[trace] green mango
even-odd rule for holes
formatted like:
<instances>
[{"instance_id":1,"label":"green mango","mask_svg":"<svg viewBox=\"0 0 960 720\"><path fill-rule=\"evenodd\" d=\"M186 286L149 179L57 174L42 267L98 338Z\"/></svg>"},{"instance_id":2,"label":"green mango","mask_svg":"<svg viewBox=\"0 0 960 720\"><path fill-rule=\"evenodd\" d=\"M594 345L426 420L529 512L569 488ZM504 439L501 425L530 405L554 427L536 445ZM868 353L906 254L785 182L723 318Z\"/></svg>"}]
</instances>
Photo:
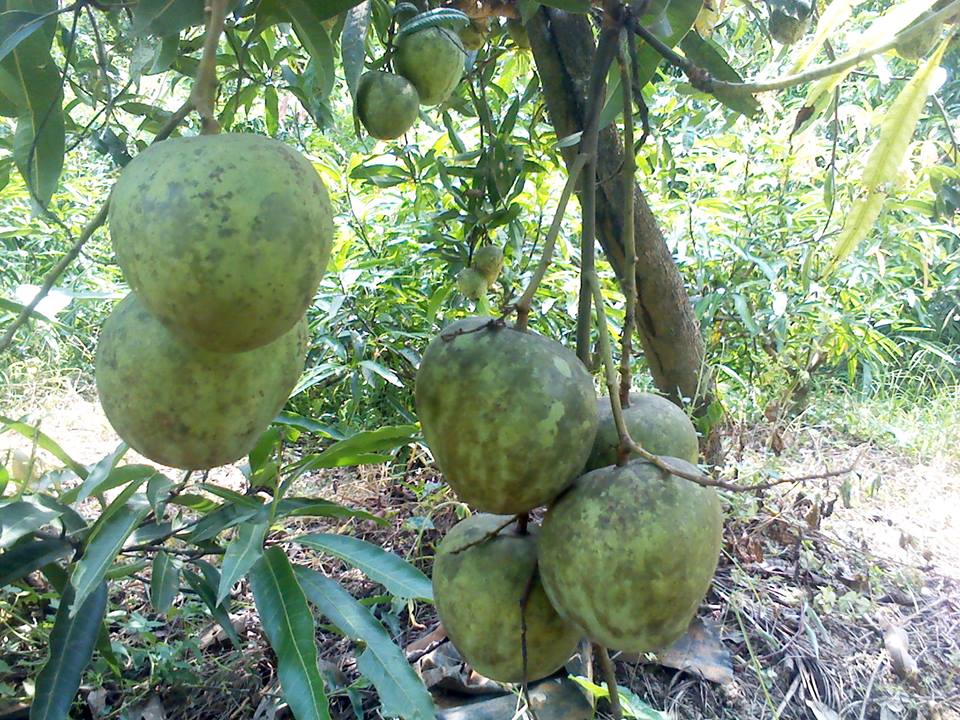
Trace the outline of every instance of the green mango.
<instances>
[{"instance_id":1,"label":"green mango","mask_svg":"<svg viewBox=\"0 0 960 720\"><path fill-rule=\"evenodd\" d=\"M388 140L400 137L412 127L418 116L419 110L419 97L415 88L406 78L392 73L377 71L370 71L362 75L359 81L356 100L358 117L369 134L377 139Z\"/></svg>"},{"instance_id":2,"label":"green mango","mask_svg":"<svg viewBox=\"0 0 960 720\"><path fill-rule=\"evenodd\" d=\"M433 106L444 102L452 93L462 78L466 54L461 40L457 33L445 27L431 27L403 36L399 41L394 58L394 66L398 73L408 79L415 87L419 95L420 105Z\"/></svg>"},{"instance_id":3,"label":"green mango","mask_svg":"<svg viewBox=\"0 0 960 720\"><path fill-rule=\"evenodd\" d=\"M331 205L324 184L308 159L281 142L257 135L221 134L165 140L146 149L125 168L112 193L109 212L110 230L117 258L126 279L148 310L176 335L201 348L224 352L238 352L266 345L293 328L310 304L329 259L334 233Z\"/></svg>"},{"instance_id":4,"label":"green mango","mask_svg":"<svg viewBox=\"0 0 960 720\"><path fill-rule=\"evenodd\" d=\"M452 324L430 343L422 359L416 381L416 404L425 439L441 471L460 499L481 511L506 514L521 513L551 502L581 471L592 447L597 427L597 406L593 380L575 354L554 341L531 332L522 332L486 317L470 317Z\"/></svg>"},{"instance_id":5,"label":"green mango","mask_svg":"<svg viewBox=\"0 0 960 720\"><path fill-rule=\"evenodd\" d=\"M547 598L536 572L537 554L536 528L531 526L528 534L519 535L515 529L509 528L486 540L508 517L478 513L462 521L451 529L437 548L432 577L435 602L443 627L463 658L481 675L503 683L520 683L524 680L522 654L520 602L533 576L523 618L526 622L527 680L532 681L548 676L561 667L573 654L581 636L580 631L559 617Z\"/></svg>"},{"instance_id":6,"label":"green mango","mask_svg":"<svg viewBox=\"0 0 960 720\"><path fill-rule=\"evenodd\" d=\"M460 293L469 300L478 301L486 294L488 287L487 281L480 272L471 268L465 268L458 273L457 278L457 286Z\"/></svg>"},{"instance_id":7,"label":"green mango","mask_svg":"<svg viewBox=\"0 0 960 720\"><path fill-rule=\"evenodd\" d=\"M197 348L178 339L144 308L138 297L131 293L114 310L103 325L96 354L96 383L101 404L116 433L140 454L163 465L191 470L207 469L238 460L250 451L287 400L303 369L306 343L306 321L302 318L293 328L269 345L242 353L220 353Z\"/></svg>"},{"instance_id":8,"label":"green mango","mask_svg":"<svg viewBox=\"0 0 960 720\"><path fill-rule=\"evenodd\" d=\"M699 449L697 432L687 415L677 406L665 398L647 393L630 393L630 406L623 408L624 420L632 439L653 454L680 458L694 464L699 460ZM586 471L617 463L619 449L619 437L614 421L609 397L598 398L599 427L592 451L586 466Z\"/></svg>"},{"instance_id":9,"label":"green mango","mask_svg":"<svg viewBox=\"0 0 960 720\"><path fill-rule=\"evenodd\" d=\"M485 245L475 250L472 260L472 267L482 274L489 284L495 283L503 267L504 255L502 249L494 245Z\"/></svg>"},{"instance_id":10,"label":"green mango","mask_svg":"<svg viewBox=\"0 0 960 720\"><path fill-rule=\"evenodd\" d=\"M668 646L684 634L707 591L717 565L721 545L722 515L716 491L662 471L643 460L634 460L623 466L608 466L585 474L547 511L538 540L538 556L541 579L549 599L560 615L582 629L588 638L609 648L632 652L649 652ZM695 467L679 459L669 459L673 465L695 472Z\"/></svg>"}]
</instances>

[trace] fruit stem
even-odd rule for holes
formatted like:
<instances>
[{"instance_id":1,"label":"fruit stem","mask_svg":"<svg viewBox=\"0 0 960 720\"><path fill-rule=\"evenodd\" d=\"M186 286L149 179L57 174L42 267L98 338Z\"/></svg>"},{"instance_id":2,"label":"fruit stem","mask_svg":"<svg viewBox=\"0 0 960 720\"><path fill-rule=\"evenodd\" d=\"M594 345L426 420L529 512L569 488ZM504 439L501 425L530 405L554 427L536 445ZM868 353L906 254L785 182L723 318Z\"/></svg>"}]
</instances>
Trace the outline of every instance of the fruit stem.
<instances>
[{"instance_id":1,"label":"fruit stem","mask_svg":"<svg viewBox=\"0 0 960 720\"><path fill-rule=\"evenodd\" d=\"M610 714L616 720L622 720L623 716L623 712L621 707L615 669L613 662L610 657L607 648L599 644L594 643L594 651L598 659L608 691L608 698L610 706Z\"/></svg>"},{"instance_id":2,"label":"fruit stem","mask_svg":"<svg viewBox=\"0 0 960 720\"><path fill-rule=\"evenodd\" d=\"M215 99L218 83L216 72L216 58L218 45L224 29L227 6L227 0L207 0L205 6L207 19L202 56L191 93L190 100L200 116L202 125L202 134L217 134L221 129L214 112Z\"/></svg>"},{"instance_id":3,"label":"fruit stem","mask_svg":"<svg viewBox=\"0 0 960 720\"><path fill-rule=\"evenodd\" d=\"M619 28L609 24L601 30L591 72L584 123L580 144L580 152L588 157L580 196L582 213L581 258L581 278L579 294L576 339L577 354L586 367L591 367L590 349L591 309L590 275L595 273L596 200L597 156L600 118L605 93L606 77L618 47Z\"/></svg>"},{"instance_id":4,"label":"fruit stem","mask_svg":"<svg viewBox=\"0 0 960 720\"><path fill-rule=\"evenodd\" d=\"M521 641L522 669L522 695L527 706L528 713L533 720L538 720L530 699L528 684L528 661L527 638L526 610L538 571L536 562L526 582L520 601Z\"/></svg>"},{"instance_id":5,"label":"fruit stem","mask_svg":"<svg viewBox=\"0 0 960 720\"><path fill-rule=\"evenodd\" d=\"M634 213L635 209L635 181L636 163L634 145L633 108L633 98L631 68L631 59L625 44L630 40L629 36L621 34L618 56L623 100L623 133L624 157L622 170L624 195L624 222L622 234L625 253L625 273L624 292L626 304L624 325L622 329L620 375L620 402L623 407L628 407L630 403L632 344L632 338L636 321L636 265L638 259L636 253ZM627 450L621 447L621 451L626 454Z\"/></svg>"},{"instance_id":6,"label":"fruit stem","mask_svg":"<svg viewBox=\"0 0 960 720\"><path fill-rule=\"evenodd\" d=\"M553 257L556 241L560 231L564 217L566 207L587 161L587 156L580 152L575 158L570 168L567 180L560 196L553 220L545 239L540 261L523 294L516 305L517 317L515 328L521 331L526 329L534 295L544 277Z\"/></svg>"},{"instance_id":7,"label":"fruit stem","mask_svg":"<svg viewBox=\"0 0 960 720\"><path fill-rule=\"evenodd\" d=\"M528 533L529 513L524 512L516 516L517 522L517 530L518 534L523 535L529 534Z\"/></svg>"}]
</instances>

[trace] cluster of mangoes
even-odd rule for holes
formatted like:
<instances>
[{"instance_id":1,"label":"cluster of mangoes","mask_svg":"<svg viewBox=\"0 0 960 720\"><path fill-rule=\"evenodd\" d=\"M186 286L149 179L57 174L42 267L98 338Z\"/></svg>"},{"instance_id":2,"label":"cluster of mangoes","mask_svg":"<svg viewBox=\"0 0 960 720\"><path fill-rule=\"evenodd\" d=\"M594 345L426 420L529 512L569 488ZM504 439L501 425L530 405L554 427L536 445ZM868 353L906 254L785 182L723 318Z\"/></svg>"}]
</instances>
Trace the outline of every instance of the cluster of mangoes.
<instances>
[{"instance_id":1,"label":"cluster of mangoes","mask_svg":"<svg viewBox=\"0 0 960 720\"><path fill-rule=\"evenodd\" d=\"M462 79L466 54L458 33L442 25L437 25L410 32L403 32L399 35L393 56L394 73L378 70L365 72L360 78L356 95L356 112L360 121L371 136L385 140L395 139L408 131L417 120L420 106L435 106L447 100Z\"/></svg>"},{"instance_id":2,"label":"cluster of mangoes","mask_svg":"<svg viewBox=\"0 0 960 720\"><path fill-rule=\"evenodd\" d=\"M132 448L158 463L185 469L205 469L232 462L246 455L286 401L302 371L306 348L306 312L328 263L334 232L331 206L325 186L310 161L282 142L256 135L224 134L170 139L149 147L126 167L109 198L109 227L117 259L132 291L115 309L102 328L96 356L96 381L101 404L114 429Z\"/></svg>"},{"instance_id":3,"label":"cluster of mangoes","mask_svg":"<svg viewBox=\"0 0 960 720\"><path fill-rule=\"evenodd\" d=\"M719 556L722 517L715 491L676 476L636 457L618 466L619 441L608 399L597 397L593 379L576 355L555 341L490 318L471 317L452 324L430 343L423 357L416 381L416 404L424 436L445 479L464 503L479 511L453 527L438 546L432 575L436 605L446 632L463 657L481 674L504 683L534 680L552 674L568 660L582 636L619 650L650 651L669 645L684 633L711 581ZM668 400L650 394L633 394L624 416L632 437L652 453L667 456L671 465L692 472L699 453L696 431L686 415ZM540 526L510 520L542 506L549 507Z\"/></svg>"}]
</instances>

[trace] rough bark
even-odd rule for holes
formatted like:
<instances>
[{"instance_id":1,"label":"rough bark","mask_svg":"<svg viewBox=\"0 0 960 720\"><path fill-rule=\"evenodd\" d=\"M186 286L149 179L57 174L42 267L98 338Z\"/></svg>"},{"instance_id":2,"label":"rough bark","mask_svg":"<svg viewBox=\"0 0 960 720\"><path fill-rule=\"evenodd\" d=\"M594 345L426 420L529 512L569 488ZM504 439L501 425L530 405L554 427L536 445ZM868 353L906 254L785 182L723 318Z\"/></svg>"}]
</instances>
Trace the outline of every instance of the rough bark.
<instances>
[{"instance_id":1,"label":"rough bark","mask_svg":"<svg viewBox=\"0 0 960 720\"><path fill-rule=\"evenodd\" d=\"M704 346L699 326L682 279L658 224L641 189L635 186L635 209L634 218L638 261L636 270L638 331L654 381L659 389L680 405L681 398L693 399L697 415L703 414L713 400L712 376L704 361ZM558 137L565 137L581 131L591 66L595 50L594 36L588 18L543 7L526 25L549 113ZM624 152L617 128L612 125L601 130L598 155L597 238L608 260L622 282L625 269L625 253L622 241L624 181L619 172ZM577 147L563 150L568 166L572 163Z\"/></svg>"}]
</instances>

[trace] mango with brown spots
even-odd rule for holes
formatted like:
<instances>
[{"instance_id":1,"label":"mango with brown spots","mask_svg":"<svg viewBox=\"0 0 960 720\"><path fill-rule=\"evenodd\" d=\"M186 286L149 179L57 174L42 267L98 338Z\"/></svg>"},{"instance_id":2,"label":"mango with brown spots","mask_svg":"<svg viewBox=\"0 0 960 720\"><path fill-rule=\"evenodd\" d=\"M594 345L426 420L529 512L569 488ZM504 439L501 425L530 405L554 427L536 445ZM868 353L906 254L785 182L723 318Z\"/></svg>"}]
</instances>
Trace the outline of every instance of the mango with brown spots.
<instances>
[{"instance_id":1,"label":"mango with brown spots","mask_svg":"<svg viewBox=\"0 0 960 720\"><path fill-rule=\"evenodd\" d=\"M102 328L96 355L96 383L101 404L113 428L135 451L163 465L192 470L206 469L232 462L247 454L287 400L303 369L306 339L306 320L301 320L293 328L269 345L242 353L218 353L191 346L170 333L141 303L134 294L129 294L113 311Z\"/></svg>"},{"instance_id":2,"label":"mango with brown spots","mask_svg":"<svg viewBox=\"0 0 960 720\"><path fill-rule=\"evenodd\" d=\"M717 565L721 542L722 515L716 491L664 472L643 460L634 460L623 466L608 466L585 474L547 512L538 541L538 556L541 579L549 599L560 615L583 630L587 637L607 647L630 652L646 652L663 648L678 639L686 630L710 584ZM693 472L695 468L681 459L670 458L670 463Z\"/></svg>"},{"instance_id":3,"label":"mango with brown spots","mask_svg":"<svg viewBox=\"0 0 960 720\"><path fill-rule=\"evenodd\" d=\"M452 324L433 339L425 352L416 378L416 404L425 439L442 473L462 501L483 512L517 514L551 502L582 470L592 447L597 427L597 402L592 378L573 352L554 341L531 332L521 332L485 317L470 317Z\"/></svg>"},{"instance_id":4,"label":"mango with brown spots","mask_svg":"<svg viewBox=\"0 0 960 720\"><path fill-rule=\"evenodd\" d=\"M508 517L478 513L452 527L438 547L433 568L434 597L439 615L448 636L465 660L481 675L500 682L519 683L524 679L522 654L520 601L531 582L524 615L526 623L527 678L530 682L550 675L564 664L572 655L581 636L580 631L562 619L550 603L536 574L537 550L536 528L531 526L530 533L521 535L512 527L501 530L496 536L489 537Z\"/></svg>"},{"instance_id":5,"label":"mango with brown spots","mask_svg":"<svg viewBox=\"0 0 960 720\"><path fill-rule=\"evenodd\" d=\"M309 160L280 141L251 134L220 134L167 140L147 148L125 168L111 195L109 215L110 231L117 258L126 279L148 309L172 332L198 347L223 352L239 352L266 345L293 328L310 304L327 264L333 239L332 211L326 188Z\"/></svg>"}]
</instances>

